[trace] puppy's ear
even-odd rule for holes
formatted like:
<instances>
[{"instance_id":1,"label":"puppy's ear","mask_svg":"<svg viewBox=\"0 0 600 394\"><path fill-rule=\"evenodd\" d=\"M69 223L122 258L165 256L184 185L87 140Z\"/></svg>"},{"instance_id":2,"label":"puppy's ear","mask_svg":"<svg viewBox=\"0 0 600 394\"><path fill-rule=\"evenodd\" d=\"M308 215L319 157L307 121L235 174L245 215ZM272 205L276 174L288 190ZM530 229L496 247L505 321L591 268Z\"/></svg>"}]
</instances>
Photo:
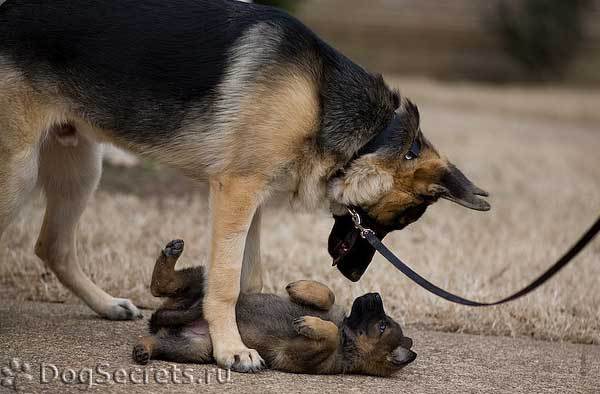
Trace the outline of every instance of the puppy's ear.
<instances>
[{"instance_id":1,"label":"puppy's ear","mask_svg":"<svg viewBox=\"0 0 600 394\"><path fill-rule=\"evenodd\" d=\"M369 154L358 158L352 162L349 168L345 170L342 174L331 179L328 185L328 193L330 198L336 202L347 206L352 205L361 206L370 205L376 202L383 194L388 192L393 187L393 174L376 161L377 154Z\"/></svg>"}]
</instances>

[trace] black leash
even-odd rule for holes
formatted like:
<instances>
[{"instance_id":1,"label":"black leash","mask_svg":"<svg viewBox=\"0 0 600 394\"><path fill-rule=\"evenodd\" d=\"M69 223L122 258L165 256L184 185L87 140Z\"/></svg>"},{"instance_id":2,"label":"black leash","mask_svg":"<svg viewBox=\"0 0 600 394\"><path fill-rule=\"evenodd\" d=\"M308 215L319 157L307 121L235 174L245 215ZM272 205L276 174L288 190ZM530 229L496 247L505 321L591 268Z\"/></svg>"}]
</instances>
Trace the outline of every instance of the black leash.
<instances>
[{"instance_id":1,"label":"black leash","mask_svg":"<svg viewBox=\"0 0 600 394\"><path fill-rule=\"evenodd\" d=\"M404 263L396 256L379 240L374 231L361 225L361 219L359 214L352 208L348 208L356 229L360 231L360 235L365 239L382 255L393 265L413 281L422 287L434 294L449 301L463 305L479 307L496 305L517 299L531 292L544 283L552 277L572 260L600 231L600 216L596 221L570 249L554 264L540 276L527 286L515 293L498 301L492 302L480 302L469 300L448 292L433 284L414 271Z\"/></svg>"}]
</instances>

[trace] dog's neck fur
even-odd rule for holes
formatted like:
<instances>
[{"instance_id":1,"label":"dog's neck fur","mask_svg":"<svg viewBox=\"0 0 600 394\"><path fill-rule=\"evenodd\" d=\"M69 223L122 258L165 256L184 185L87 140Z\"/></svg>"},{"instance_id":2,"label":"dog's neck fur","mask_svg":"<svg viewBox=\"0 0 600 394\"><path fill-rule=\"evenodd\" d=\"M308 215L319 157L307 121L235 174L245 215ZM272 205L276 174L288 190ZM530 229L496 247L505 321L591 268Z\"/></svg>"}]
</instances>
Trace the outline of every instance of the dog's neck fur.
<instances>
[{"instance_id":1,"label":"dog's neck fur","mask_svg":"<svg viewBox=\"0 0 600 394\"><path fill-rule=\"evenodd\" d=\"M386 128L393 115L398 99L398 95L387 87L381 76L371 74L323 42L319 41L319 50L321 54L319 68L313 73L317 76L320 89L319 101L319 127L315 140L310 142L306 149L311 151L310 160L301 160L298 164L298 174L304 175L297 178L292 195L292 204L307 209L326 208L334 212L342 212L345 207L328 194L328 180L354 159L357 152L375 136ZM314 156L321 159L315 161Z\"/></svg>"},{"instance_id":2,"label":"dog's neck fur","mask_svg":"<svg viewBox=\"0 0 600 394\"><path fill-rule=\"evenodd\" d=\"M334 154L347 161L351 159L357 151L371 139L385 128L391 119L395 109L394 94L386 85L381 76L371 74L332 48L323 44L323 59L320 85L321 117L321 125L318 135L318 144L326 151Z\"/></svg>"}]
</instances>

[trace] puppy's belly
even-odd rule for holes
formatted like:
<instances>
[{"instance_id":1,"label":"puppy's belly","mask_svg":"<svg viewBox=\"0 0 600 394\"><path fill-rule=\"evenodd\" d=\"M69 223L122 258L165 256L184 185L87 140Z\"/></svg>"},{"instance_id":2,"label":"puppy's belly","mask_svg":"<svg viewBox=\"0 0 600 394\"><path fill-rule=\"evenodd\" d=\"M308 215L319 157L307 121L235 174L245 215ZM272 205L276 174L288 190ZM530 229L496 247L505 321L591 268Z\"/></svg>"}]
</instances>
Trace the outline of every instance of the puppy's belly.
<instances>
[{"instance_id":1,"label":"puppy's belly","mask_svg":"<svg viewBox=\"0 0 600 394\"><path fill-rule=\"evenodd\" d=\"M209 329L208 322L203 319L199 319L188 325L184 327L183 331L183 335L191 338L202 337L209 337Z\"/></svg>"}]
</instances>

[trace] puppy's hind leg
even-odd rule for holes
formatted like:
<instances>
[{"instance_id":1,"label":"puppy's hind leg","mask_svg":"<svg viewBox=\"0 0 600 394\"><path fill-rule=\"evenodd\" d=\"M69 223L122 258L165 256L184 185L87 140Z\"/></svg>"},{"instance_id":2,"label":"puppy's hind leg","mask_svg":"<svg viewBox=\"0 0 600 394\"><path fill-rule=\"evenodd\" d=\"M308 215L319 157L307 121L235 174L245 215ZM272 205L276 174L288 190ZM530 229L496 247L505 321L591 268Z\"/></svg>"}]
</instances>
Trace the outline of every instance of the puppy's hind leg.
<instances>
[{"instance_id":1,"label":"puppy's hind leg","mask_svg":"<svg viewBox=\"0 0 600 394\"><path fill-rule=\"evenodd\" d=\"M35 249L37 255L48 264L61 282L81 299L92 309L101 316L113 320L121 320L141 318L142 314L129 300L112 297L97 286L84 274L79 264L76 251L76 239L75 235L77 224L89 198L96 187L101 173L101 155L100 146L79 135L77 146L65 146L50 135L40 151L39 180L46 194L47 206L41 231Z\"/></svg>"},{"instance_id":2,"label":"puppy's hind leg","mask_svg":"<svg viewBox=\"0 0 600 394\"><path fill-rule=\"evenodd\" d=\"M159 340L156 336L146 336L144 337L140 337L138 341L134 346L132 353L132 357L135 362L142 365L146 365L150 360L154 358L155 353L155 349Z\"/></svg>"},{"instance_id":3,"label":"puppy's hind leg","mask_svg":"<svg viewBox=\"0 0 600 394\"><path fill-rule=\"evenodd\" d=\"M286 291L288 292L290 300L296 304L308 306L327 311L332 307L335 301L335 295L327 286L319 282L311 280L300 280L286 285Z\"/></svg>"},{"instance_id":4,"label":"puppy's hind leg","mask_svg":"<svg viewBox=\"0 0 600 394\"><path fill-rule=\"evenodd\" d=\"M193 301L202 298L204 294L204 290L205 270L203 266L198 266L179 270L175 270L175 266L184 249L184 240L174 240L169 242L161 252L155 264L152 276L150 287L152 295L156 297L182 297Z\"/></svg>"},{"instance_id":5,"label":"puppy's hind leg","mask_svg":"<svg viewBox=\"0 0 600 394\"><path fill-rule=\"evenodd\" d=\"M207 327L204 335L187 335L183 329L176 336L165 329L155 335L140 338L133 349L132 358L139 364L145 365L152 359L157 359L177 362L200 363L207 363L212 362L212 347ZM206 325L206 321L202 322Z\"/></svg>"}]
</instances>

